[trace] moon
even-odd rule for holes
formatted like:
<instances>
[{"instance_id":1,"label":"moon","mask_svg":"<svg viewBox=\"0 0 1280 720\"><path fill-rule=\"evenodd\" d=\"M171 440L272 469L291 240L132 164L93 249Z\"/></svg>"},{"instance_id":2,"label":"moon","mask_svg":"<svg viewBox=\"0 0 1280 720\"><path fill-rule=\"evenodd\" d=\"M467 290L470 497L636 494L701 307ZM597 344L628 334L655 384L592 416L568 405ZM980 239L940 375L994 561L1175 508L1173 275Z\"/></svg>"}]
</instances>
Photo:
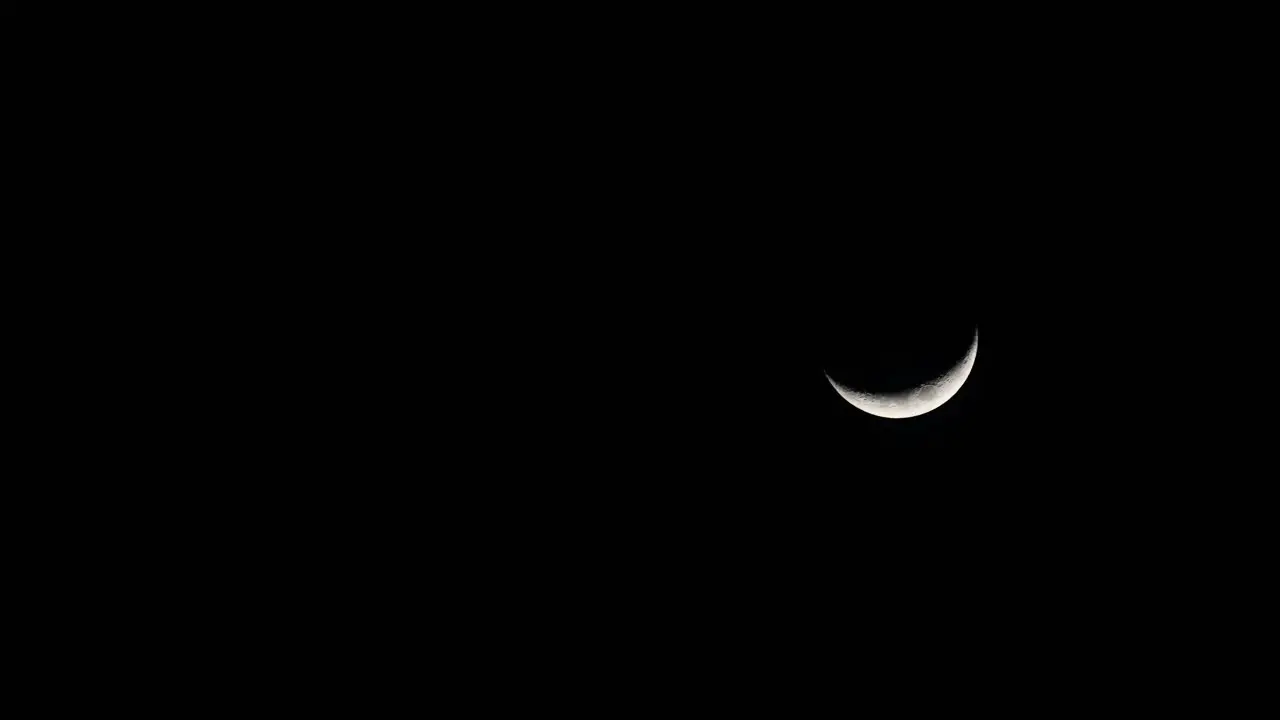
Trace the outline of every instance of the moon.
<instances>
[{"instance_id":1,"label":"moon","mask_svg":"<svg viewBox=\"0 0 1280 720\"><path fill-rule=\"evenodd\" d=\"M891 393L876 393L864 392L839 382L826 373L828 381L843 398L855 407L874 416L893 419L900 419L918 416L938 408L954 396L970 375L977 355L978 333L975 328L973 339L964 357L951 369L937 377L907 390Z\"/></svg>"}]
</instances>

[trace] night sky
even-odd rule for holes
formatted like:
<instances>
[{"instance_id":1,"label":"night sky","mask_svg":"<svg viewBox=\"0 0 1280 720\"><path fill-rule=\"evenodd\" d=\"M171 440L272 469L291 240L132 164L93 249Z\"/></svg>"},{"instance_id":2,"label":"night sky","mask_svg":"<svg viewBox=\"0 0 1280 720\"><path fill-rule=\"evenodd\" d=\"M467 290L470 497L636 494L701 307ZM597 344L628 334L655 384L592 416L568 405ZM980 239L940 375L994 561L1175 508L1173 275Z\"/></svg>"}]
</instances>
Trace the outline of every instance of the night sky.
<instances>
[{"instance_id":1,"label":"night sky","mask_svg":"<svg viewBox=\"0 0 1280 720\"><path fill-rule=\"evenodd\" d=\"M798 614L818 606L841 618L860 601L886 608L901 599L934 613L980 591L1054 592L1055 564L1072 557L1111 557L1107 540L1130 532L1165 542L1157 523L1195 524L1196 515L1162 509L1199 502L1206 481L1245 477L1221 470L1232 455L1208 451L1216 434L1263 444L1268 425L1222 409L1244 395L1264 403L1271 388L1235 389L1250 353L1236 352L1229 320L1265 306L1254 298L1219 313L1241 276L1201 260L1224 236L1208 232L1232 216L1189 187L1199 172L1180 179L1173 133L1126 110L1128 84L1058 84L1080 68L1061 58L1033 66L1016 50L927 54L870 24L799 17L778 24L769 10L749 33L720 16L639 32L636 18L583 33L561 24L574 43L487 17L457 49L414 35L396 56L354 75L367 94L346 95L303 54L291 55L290 75L313 77L335 129L303 154L320 167L350 145L358 168L317 171L316 216L272 224L243 222L242 243L324 238L338 248L343 270L323 279L337 293L354 257L374 247L370 286L399 273L404 293L356 314L361 333L325 338L335 355L360 354L373 370L341 366L313 394L326 399L328 383L349 383L389 409L335 414L377 428L377 448L394 444L414 459L392 472L364 472L335 481L343 494L364 483L450 489L467 501L388 498L374 510L447 514L468 503L476 519L452 538L494 548L490 556L529 573L511 599L574 586L690 597L775 598ZM842 400L823 374L835 368L889 389L936 374L958 358L975 328L981 333L973 372L953 399L923 416L900 420L872 417ZM337 230L327 208L345 208L358 222ZM476 439L454 465L452 432ZM1266 336L1274 323L1266 316L1245 330ZM445 394L459 394L464 410L442 410ZM1152 552L1111 564L1145 567ZM434 368L442 358L468 367L455 373ZM298 313L326 304L301 294ZM368 452L369 467L399 455ZM900 35L917 39L916 24L901 23ZM256 159L234 182L263 171Z\"/></svg>"}]
</instances>

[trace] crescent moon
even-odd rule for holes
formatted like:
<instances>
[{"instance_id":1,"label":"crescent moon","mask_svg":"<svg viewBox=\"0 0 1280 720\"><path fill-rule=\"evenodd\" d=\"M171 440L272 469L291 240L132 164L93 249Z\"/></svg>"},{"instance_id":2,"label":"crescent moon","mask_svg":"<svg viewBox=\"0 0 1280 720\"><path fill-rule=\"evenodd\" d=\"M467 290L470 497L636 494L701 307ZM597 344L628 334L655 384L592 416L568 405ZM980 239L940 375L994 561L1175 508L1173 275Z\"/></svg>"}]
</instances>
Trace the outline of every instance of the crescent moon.
<instances>
[{"instance_id":1,"label":"crescent moon","mask_svg":"<svg viewBox=\"0 0 1280 720\"><path fill-rule=\"evenodd\" d=\"M979 332L975 329L973 340L965 356L950 370L938 377L908 390L895 393L868 393L846 386L825 373L829 382L843 398L855 407L874 416L895 419L914 417L931 411L941 406L954 396L970 375L976 358Z\"/></svg>"}]
</instances>

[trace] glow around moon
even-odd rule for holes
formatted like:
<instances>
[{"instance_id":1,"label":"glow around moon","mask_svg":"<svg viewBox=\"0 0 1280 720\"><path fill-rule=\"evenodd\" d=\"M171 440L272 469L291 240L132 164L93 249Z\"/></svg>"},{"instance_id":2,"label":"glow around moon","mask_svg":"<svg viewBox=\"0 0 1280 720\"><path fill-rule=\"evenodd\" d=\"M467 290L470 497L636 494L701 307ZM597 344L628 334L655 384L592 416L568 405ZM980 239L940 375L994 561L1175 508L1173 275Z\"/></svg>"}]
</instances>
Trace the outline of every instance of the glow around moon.
<instances>
[{"instance_id":1,"label":"glow around moon","mask_svg":"<svg viewBox=\"0 0 1280 720\"><path fill-rule=\"evenodd\" d=\"M974 338L964 358L950 370L937 378L905 391L894 393L868 393L843 385L827 375L827 379L846 401L861 410L875 416L894 419L900 419L918 416L938 408L954 396L970 375L977 355L978 334L975 328Z\"/></svg>"}]
</instances>

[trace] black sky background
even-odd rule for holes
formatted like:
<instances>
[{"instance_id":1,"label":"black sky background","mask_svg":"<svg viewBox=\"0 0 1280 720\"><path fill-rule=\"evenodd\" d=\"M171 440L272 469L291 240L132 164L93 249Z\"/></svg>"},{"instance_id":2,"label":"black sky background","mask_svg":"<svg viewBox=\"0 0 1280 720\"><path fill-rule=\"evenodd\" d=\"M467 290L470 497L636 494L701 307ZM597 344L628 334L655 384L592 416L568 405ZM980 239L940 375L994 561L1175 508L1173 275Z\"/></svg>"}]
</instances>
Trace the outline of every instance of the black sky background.
<instances>
[{"instance_id":1,"label":"black sky background","mask_svg":"<svg viewBox=\"0 0 1280 720\"><path fill-rule=\"evenodd\" d=\"M208 168L219 194L190 196L167 169L154 173L183 203L142 195L168 227L220 228L250 246L237 268L280 279L288 311L275 316L250 304L251 347L217 346L239 364L201 387L273 388L248 399L280 413L240 413L234 431L268 420L255 443L288 447L282 473L299 457L333 468L332 453L347 453L349 473L327 485L296 478L269 503L256 485L248 493L270 518L294 517L297 498L327 498L344 512L312 515L330 527L376 526L388 549L423 553L417 533L450 528L437 548L508 588L485 598L512 599L531 616L569 590L600 610L610 599L704 609L707 621L731 625L745 598L775 604L776 614L824 633L855 613L885 618L896 605L924 632L973 606L1030 613L1040 599L1083 592L1060 578L1070 569L1118 585L1194 559L1197 542L1229 525L1252 477L1229 447L1268 448L1268 425L1236 411L1243 393L1229 383L1254 361L1235 341L1268 332L1265 303L1238 290L1241 273L1213 254L1240 198L1206 159L1230 151L1228 133L1200 128L1206 150L1168 120L1190 115L1152 109L1157 81L1104 66L1091 74L1070 51L1024 63L1034 32L998 47L959 42L926 54L909 20L893 36L807 17L756 16L766 31L680 22L655 37L633 20L558 39L505 14L475 23L469 36L443 24L397 41L379 23L362 43L309 35L326 53L283 52L273 74L247 62L245 86L211 53L198 73L180 69L163 83L161 129L177 139L161 166ZM899 421L871 417L844 403L823 376L834 346L873 354L884 331L932 358L932 325L981 331L974 371L956 396L931 414ZM247 105L207 103L206 74ZM275 236L291 236L303 249L259 252ZM283 421L301 407L333 428ZM1173 71L1165 84L1179 101L1190 76ZM135 102L115 85L111 75L105 105ZM296 344L306 350L260 359L262 349ZM192 111L180 109L170 88L189 90ZM370 70L351 68L349 48L358 47ZM328 253L334 258L302 272L303 260ZM338 369L311 379L320 361ZM190 134L185 117L209 123ZM300 274L315 286L292 292Z\"/></svg>"}]
</instances>

